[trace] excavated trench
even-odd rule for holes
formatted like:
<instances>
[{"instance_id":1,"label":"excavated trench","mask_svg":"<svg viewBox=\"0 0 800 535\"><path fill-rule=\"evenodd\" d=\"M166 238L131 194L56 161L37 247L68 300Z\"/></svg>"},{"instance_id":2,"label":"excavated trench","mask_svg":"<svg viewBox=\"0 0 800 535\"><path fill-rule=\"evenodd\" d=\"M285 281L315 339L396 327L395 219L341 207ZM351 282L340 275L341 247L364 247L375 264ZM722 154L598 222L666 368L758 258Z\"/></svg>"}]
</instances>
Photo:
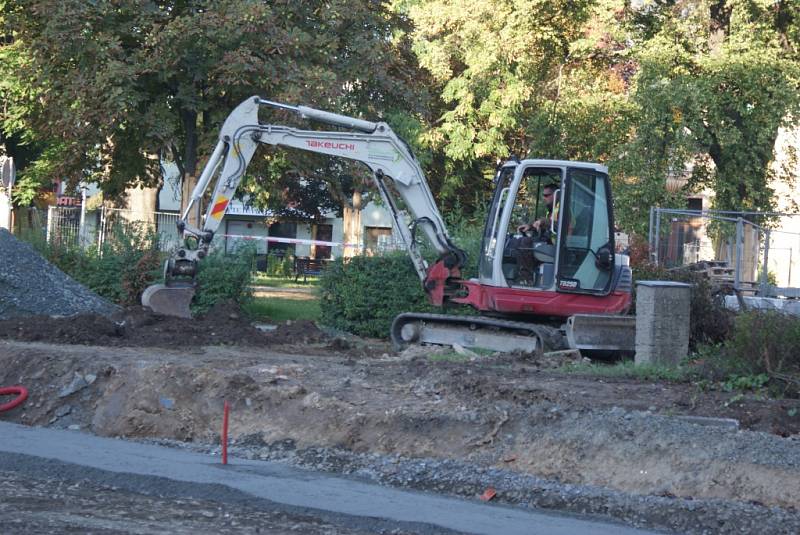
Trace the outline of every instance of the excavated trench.
<instances>
[{"instance_id":1,"label":"excavated trench","mask_svg":"<svg viewBox=\"0 0 800 535\"><path fill-rule=\"evenodd\" d=\"M81 429L105 436L175 440L210 449L218 443L224 399L231 404L231 434L234 455L281 459L321 469L350 472L394 484L471 496L484 484L503 490L496 500L584 512L611 514L638 525L692 532L698 526L718 524L720 516L737 523L760 522L768 511L779 529L800 527L796 511L800 501L800 443L796 421L786 415L799 407L798 401L736 400L724 392L702 392L688 384L665 384L564 375L550 369L563 363L518 356L458 360L446 355L393 355L382 344L329 339L307 326L289 325L273 333L275 345L193 347L187 350L159 347L112 347L0 341L0 384L25 384L31 394L26 404L2 416L20 423ZM395 473L373 467L375 458L413 464L412 475L395 481ZM303 452L321 450L329 461L316 465ZM467 483L458 478L473 469L477 479ZM526 478L534 478L541 492L532 494ZM277 446L291 443L288 451Z\"/></svg>"}]
</instances>

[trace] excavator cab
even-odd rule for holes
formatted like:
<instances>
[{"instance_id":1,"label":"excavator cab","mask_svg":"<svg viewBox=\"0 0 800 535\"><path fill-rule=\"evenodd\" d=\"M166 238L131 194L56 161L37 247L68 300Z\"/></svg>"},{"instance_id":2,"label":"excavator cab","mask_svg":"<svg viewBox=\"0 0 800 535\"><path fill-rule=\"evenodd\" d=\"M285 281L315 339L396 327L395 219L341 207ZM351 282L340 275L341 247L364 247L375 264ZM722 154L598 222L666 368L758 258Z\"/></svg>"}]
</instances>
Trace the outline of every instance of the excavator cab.
<instances>
[{"instance_id":1,"label":"excavator cab","mask_svg":"<svg viewBox=\"0 0 800 535\"><path fill-rule=\"evenodd\" d=\"M611 291L615 266L610 189L607 168L597 164L551 160L525 160L505 164L496 175L496 188L484 233L479 270L479 281L481 285L553 292L605 295ZM528 225L537 219L542 223L538 231L524 235L517 230L522 225Z\"/></svg>"}]
</instances>

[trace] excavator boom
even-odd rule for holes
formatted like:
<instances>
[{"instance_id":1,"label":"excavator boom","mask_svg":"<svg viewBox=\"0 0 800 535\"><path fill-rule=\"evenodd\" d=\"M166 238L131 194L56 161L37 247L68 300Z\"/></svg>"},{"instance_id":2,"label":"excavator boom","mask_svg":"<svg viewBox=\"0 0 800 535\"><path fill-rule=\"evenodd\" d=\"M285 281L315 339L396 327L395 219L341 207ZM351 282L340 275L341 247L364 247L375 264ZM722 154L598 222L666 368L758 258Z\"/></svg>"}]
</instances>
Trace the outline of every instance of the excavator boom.
<instances>
[{"instance_id":1,"label":"excavator boom","mask_svg":"<svg viewBox=\"0 0 800 535\"><path fill-rule=\"evenodd\" d=\"M204 168L178 225L179 231L197 245L193 248L181 247L171 256L165 267L165 283L149 287L143 295L143 304L158 313L190 318L189 306L195 288L191 282L195 275L198 262L207 255L210 244L259 144L290 147L361 162L371 169L380 195L391 216L425 289L441 304L446 290L445 283L447 279L460 276L460 269L466 261L466 254L452 243L419 164L405 142L400 139L385 122L372 122L302 106L295 106L274 102L255 96L244 101L231 112L224 123L214 150ZM304 118L349 130L322 131L297 129L282 125L260 124L257 111L262 106L293 112ZM187 220L193 209L198 209L203 195L216 176L214 188L201 228L190 226ZM438 269L431 270L418 247L417 233L421 230L439 254ZM400 209L400 199L407 210Z\"/></svg>"}]
</instances>

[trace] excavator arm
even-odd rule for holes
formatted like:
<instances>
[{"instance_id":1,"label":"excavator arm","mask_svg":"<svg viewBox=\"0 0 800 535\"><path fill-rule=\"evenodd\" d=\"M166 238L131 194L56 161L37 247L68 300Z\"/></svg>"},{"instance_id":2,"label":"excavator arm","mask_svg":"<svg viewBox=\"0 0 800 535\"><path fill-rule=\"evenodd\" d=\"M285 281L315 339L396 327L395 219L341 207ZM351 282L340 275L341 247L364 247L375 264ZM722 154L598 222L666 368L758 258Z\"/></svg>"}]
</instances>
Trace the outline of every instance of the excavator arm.
<instances>
[{"instance_id":1,"label":"excavator arm","mask_svg":"<svg viewBox=\"0 0 800 535\"><path fill-rule=\"evenodd\" d=\"M361 162L370 168L383 202L389 210L420 279L434 304L443 304L451 280L460 278L460 269L466 261L466 254L452 243L421 168L406 143L399 138L386 123L366 121L302 106L293 106L270 101L254 96L244 101L234 109L223 124L217 144L201 175L178 225L187 245L177 250L165 264L165 283L152 286L145 291L142 303L159 313L189 317L188 305L194 293L193 281L199 261L207 255L210 244L259 144L290 147ZM302 117L349 130L320 131L298 129L281 125L259 124L258 113L260 105L295 112ZM215 186L201 228L193 227L186 222L193 209L199 211L201 200L213 179ZM440 257L434 265L428 266L418 246L416 235L420 231L424 232L428 240ZM400 197L409 213L401 209L394 192Z\"/></svg>"}]
</instances>

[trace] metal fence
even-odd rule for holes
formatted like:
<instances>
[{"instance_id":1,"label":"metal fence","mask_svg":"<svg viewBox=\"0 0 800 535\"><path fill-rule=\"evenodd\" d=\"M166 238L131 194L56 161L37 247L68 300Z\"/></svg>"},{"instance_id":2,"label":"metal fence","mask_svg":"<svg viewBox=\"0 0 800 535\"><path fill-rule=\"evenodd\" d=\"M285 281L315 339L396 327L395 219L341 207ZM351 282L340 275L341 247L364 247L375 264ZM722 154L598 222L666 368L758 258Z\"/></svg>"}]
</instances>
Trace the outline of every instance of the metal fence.
<instances>
[{"instance_id":1,"label":"metal fence","mask_svg":"<svg viewBox=\"0 0 800 535\"><path fill-rule=\"evenodd\" d=\"M99 254L116 232L120 236L131 236L135 232L154 232L158 240L158 247L163 251L172 251L183 242L176 225L179 216L178 212L154 212L144 213L130 210L104 207L84 210L80 207L65 207L51 206L44 210L33 208L16 210L17 230L35 239L58 245L71 247L94 248ZM243 235L233 234L229 235L220 233L216 246L231 252L238 243L248 240L270 240L270 253L275 257L274 250L281 250L281 258L286 255L285 249L291 247L294 255L295 242L308 249L314 240L308 239L282 238L278 236L245 235L242 228ZM405 245L393 231L391 235L379 235L374 244L332 244L332 248L341 254L345 247L356 248L359 254L381 254L405 249Z\"/></svg>"},{"instance_id":2,"label":"metal fence","mask_svg":"<svg viewBox=\"0 0 800 535\"><path fill-rule=\"evenodd\" d=\"M733 284L736 289L759 289L763 292L766 287L791 288L800 287L800 214L749 212L703 211L655 208L651 208L649 239L651 262L668 269L706 261L729 266L733 271Z\"/></svg>"},{"instance_id":3,"label":"metal fence","mask_svg":"<svg viewBox=\"0 0 800 535\"><path fill-rule=\"evenodd\" d=\"M99 253L113 234L118 231L127 232L137 231L146 232L154 232L157 237L159 249L166 251L172 249L181 241L176 225L179 214L166 212L154 212L143 214L129 210L101 207L91 210L83 210L79 207L63 207L51 206L44 210L30 208L17 211L17 230L26 233L36 239L43 239L49 244L71 247L96 248Z\"/></svg>"},{"instance_id":4,"label":"metal fence","mask_svg":"<svg viewBox=\"0 0 800 535\"><path fill-rule=\"evenodd\" d=\"M118 230L128 234L134 231L153 232L157 236L159 249L166 251L174 249L181 241L176 224L179 217L179 213L163 212L156 212L142 213L129 210L102 207L98 211L97 217L98 227L97 231L93 234L95 243L99 251L110 235Z\"/></svg>"}]
</instances>

